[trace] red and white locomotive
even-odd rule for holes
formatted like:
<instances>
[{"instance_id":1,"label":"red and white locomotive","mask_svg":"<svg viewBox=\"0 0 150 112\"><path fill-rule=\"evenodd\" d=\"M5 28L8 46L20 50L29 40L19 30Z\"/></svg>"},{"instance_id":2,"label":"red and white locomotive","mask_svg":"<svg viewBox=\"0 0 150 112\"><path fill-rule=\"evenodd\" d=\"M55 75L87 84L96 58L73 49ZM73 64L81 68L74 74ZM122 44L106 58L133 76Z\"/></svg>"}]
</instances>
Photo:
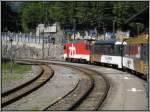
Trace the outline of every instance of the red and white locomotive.
<instances>
[{"instance_id":1,"label":"red and white locomotive","mask_svg":"<svg viewBox=\"0 0 150 112\"><path fill-rule=\"evenodd\" d=\"M70 61L90 61L90 58L91 52L89 48L89 44L87 42L83 41L77 42L78 41L70 43L65 44L64 49L64 59Z\"/></svg>"}]
</instances>

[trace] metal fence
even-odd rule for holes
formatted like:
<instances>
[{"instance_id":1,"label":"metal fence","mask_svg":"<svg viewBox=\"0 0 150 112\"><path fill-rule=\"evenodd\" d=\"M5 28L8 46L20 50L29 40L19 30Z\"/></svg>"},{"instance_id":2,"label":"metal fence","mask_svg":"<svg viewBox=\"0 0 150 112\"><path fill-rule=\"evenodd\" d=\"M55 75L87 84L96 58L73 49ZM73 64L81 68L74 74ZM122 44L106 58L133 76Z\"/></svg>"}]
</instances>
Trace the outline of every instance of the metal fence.
<instances>
[{"instance_id":1,"label":"metal fence","mask_svg":"<svg viewBox=\"0 0 150 112\"><path fill-rule=\"evenodd\" d=\"M64 38L64 35L57 35L43 36L37 36L29 34L23 33L16 33L2 32L1 35L1 40L4 41L10 41L12 39L13 41L27 43L44 43L42 42L47 43L59 44L62 43L60 44L66 43L67 39L66 41L66 38Z\"/></svg>"},{"instance_id":2,"label":"metal fence","mask_svg":"<svg viewBox=\"0 0 150 112\"><path fill-rule=\"evenodd\" d=\"M5 32L1 33L1 40L4 41L9 41L11 39L14 41L22 42L35 43L42 43L43 42L43 38L44 37L40 36L39 37L28 34L20 33L22 34L18 33L3 33Z\"/></svg>"}]
</instances>

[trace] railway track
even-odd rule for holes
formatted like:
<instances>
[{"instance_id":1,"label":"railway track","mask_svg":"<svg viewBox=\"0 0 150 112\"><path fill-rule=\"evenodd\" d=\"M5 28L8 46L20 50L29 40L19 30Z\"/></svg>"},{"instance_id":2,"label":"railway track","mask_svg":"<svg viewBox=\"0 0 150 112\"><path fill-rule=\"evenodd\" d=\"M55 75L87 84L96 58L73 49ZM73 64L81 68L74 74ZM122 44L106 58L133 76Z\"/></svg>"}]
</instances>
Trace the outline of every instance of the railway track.
<instances>
[{"instance_id":1,"label":"railway track","mask_svg":"<svg viewBox=\"0 0 150 112\"><path fill-rule=\"evenodd\" d=\"M53 76L54 72L49 66L45 65L41 65L40 67L42 68L42 72L33 79L21 85L17 86L17 87L7 91L3 93L2 94L2 98L1 102L2 100L1 104L2 108L5 106L6 106L14 102L27 95L34 91L40 87L48 81Z\"/></svg>"},{"instance_id":2,"label":"railway track","mask_svg":"<svg viewBox=\"0 0 150 112\"><path fill-rule=\"evenodd\" d=\"M87 75L88 78L86 80L84 79L80 80L77 86L71 91L66 95L55 102L44 109L45 110L59 110L57 111L64 110L89 110L93 111L94 110L98 110L102 104L106 97L109 89L109 83L105 77L100 73L96 71L82 67L80 67L72 65L68 65L60 63L50 62L50 64L54 64L63 66L67 67L71 67L71 68L79 70L81 72L82 72ZM40 63L42 64L44 62L37 60L28 60L29 62ZM46 63L45 61L44 63Z\"/></svg>"},{"instance_id":3,"label":"railway track","mask_svg":"<svg viewBox=\"0 0 150 112\"><path fill-rule=\"evenodd\" d=\"M90 111L97 110L98 110L102 104L106 97L110 86L109 87L109 82L105 79L106 78L101 75L103 74L100 74L100 73L90 69L87 69L81 68L90 74L94 80L94 87L93 89L87 97L78 105L74 108L72 109L77 111L81 110L82 112L82 110L87 111L92 110Z\"/></svg>"},{"instance_id":4,"label":"railway track","mask_svg":"<svg viewBox=\"0 0 150 112\"><path fill-rule=\"evenodd\" d=\"M58 110L56 111L65 110L72 110L72 108L73 108L81 102L82 102L87 95L89 95L89 94L92 90L94 86L94 79L93 81L92 77L87 76L87 77L88 78L84 79L79 80L79 81L78 85L74 88L74 90L70 92L66 95L60 99L55 102L51 105L45 108L44 110L56 110L54 111ZM70 67L71 66L63 65L64 66ZM72 68L77 69L77 68L72 67ZM82 72L84 71L80 70L80 72ZM84 74L88 74L89 73L85 73L85 71Z\"/></svg>"}]
</instances>

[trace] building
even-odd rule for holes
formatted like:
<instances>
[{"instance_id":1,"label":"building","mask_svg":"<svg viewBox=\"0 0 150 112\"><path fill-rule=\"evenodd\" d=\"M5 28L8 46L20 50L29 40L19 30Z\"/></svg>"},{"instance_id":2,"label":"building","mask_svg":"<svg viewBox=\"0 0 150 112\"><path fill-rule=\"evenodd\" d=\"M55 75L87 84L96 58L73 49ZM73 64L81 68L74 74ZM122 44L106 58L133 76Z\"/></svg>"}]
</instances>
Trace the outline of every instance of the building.
<instances>
[{"instance_id":1,"label":"building","mask_svg":"<svg viewBox=\"0 0 150 112\"><path fill-rule=\"evenodd\" d=\"M42 35L44 31L44 36L48 36L52 34L55 34L57 31L57 24L56 23L50 26L44 26L44 24L39 24L36 28L36 36L40 36L41 33Z\"/></svg>"}]
</instances>

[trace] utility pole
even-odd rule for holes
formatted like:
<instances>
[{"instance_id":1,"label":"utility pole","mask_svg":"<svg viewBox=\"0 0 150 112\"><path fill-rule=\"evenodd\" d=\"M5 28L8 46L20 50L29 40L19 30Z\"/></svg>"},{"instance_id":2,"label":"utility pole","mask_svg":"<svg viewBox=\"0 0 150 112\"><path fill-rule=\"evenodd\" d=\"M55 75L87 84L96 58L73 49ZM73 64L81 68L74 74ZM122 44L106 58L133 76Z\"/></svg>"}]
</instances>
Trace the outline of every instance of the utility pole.
<instances>
[{"instance_id":1,"label":"utility pole","mask_svg":"<svg viewBox=\"0 0 150 112\"><path fill-rule=\"evenodd\" d=\"M11 34L10 37L10 41L9 39L11 46L11 53L10 58L11 62L10 69L10 74L12 75L13 62L12 56L13 52L12 49L12 45L13 39Z\"/></svg>"},{"instance_id":2,"label":"utility pole","mask_svg":"<svg viewBox=\"0 0 150 112\"><path fill-rule=\"evenodd\" d=\"M50 43L51 31L50 34L47 34L48 40L48 44L47 42L48 45L48 47L47 52L48 50L47 56L51 55L50 54L49 49L50 51ZM46 8L46 19L45 17L46 21L46 26L48 24L49 26L47 15L48 15L47 6Z\"/></svg>"},{"instance_id":3,"label":"utility pole","mask_svg":"<svg viewBox=\"0 0 150 112\"><path fill-rule=\"evenodd\" d=\"M75 41L75 37L76 25L76 19L74 17L73 22L73 27L74 35L74 39Z\"/></svg>"},{"instance_id":4,"label":"utility pole","mask_svg":"<svg viewBox=\"0 0 150 112\"><path fill-rule=\"evenodd\" d=\"M106 29L107 28L103 27L104 35L104 40L106 40L105 35Z\"/></svg>"},{"instance_id":5,"label":"utility pole","mask_svg":"<svg viewBox=\"0 0 150 112\"><path fill-rule=\"evenodd\" d=\"M75 41L75 37L76 25L76 17L73 17L73 27L74 35L74 39ZM76 11L77 10L75 10L77 6L76 2L74 2L73 7L73 12L75 16Z\"/></svg>"},{"instance_id":6,"label":"utility pole","mask_svg":"<svg viewBox=\"0 0 150 112\"><path fill-rule=\"evenodd\" d=\"M47 49L48 53L48 56L50 56L50 49L51 39L51 35L52 34L48 35L48 51Z\"/></svg>"},{"instance_id":7,"label":"utility pole","mask_svg":"<svg viewBox=\"0 0 150 112\"><path fill-rule=\"evenodd\" d=\"M96 28L96 34L97 32L96 36L96 40L98 40L98 25Z\"/></svg>"},{"instance_id":8,"label":"utility pole","mask_svg":"<svg viewBox=\"0 0 150 112\"><path fill-rule=\"evenodd\" d=\"M104 26L104 22L103 24L103 29L104 41L105 39L105 34L106 28Z\"/></svg>"},{"instance_id":9,"label":"utility pole","mask_svg":"<svg viewBox=\"0 0 150 112\"><path fill-rule=\"evenodd\" d=\"M42 41L43 39L42 48L42 59L44 59L44 28L43 30L43 37Z\"/></svg>"},{"instance_id":10,"label":"utility pole","mask_svg":"<svg viewBox=\"0 0 150 112\"><path fill-rule=\"evenodd\" d=\"M43 25L44 23L43 30L43 38L42 41L43 39L42 48L42 59L44 59L44 34L45 24L44 17L43 20ZM44 0L43 3L43 15L45 11L44 10Z\"/></svg>"},{"instance_id":11,"label":"utility pole","mask_svg":"<svg viewBox=\"0 0 150 112\"><path fill-rule=\"evenodd\" d=\"M29 35L27 35L28 37L28 44L29 42Z\"/></svg>"},{"instance_id":12,"label":"utility pole","mask_svg":"<svg viewBox=\"0 0 150 112\"><path fill-rule=\"evenodd\" d=\"M113 40L115 37L115 20L113 20Z\"/></svg>"}]
</instances>

